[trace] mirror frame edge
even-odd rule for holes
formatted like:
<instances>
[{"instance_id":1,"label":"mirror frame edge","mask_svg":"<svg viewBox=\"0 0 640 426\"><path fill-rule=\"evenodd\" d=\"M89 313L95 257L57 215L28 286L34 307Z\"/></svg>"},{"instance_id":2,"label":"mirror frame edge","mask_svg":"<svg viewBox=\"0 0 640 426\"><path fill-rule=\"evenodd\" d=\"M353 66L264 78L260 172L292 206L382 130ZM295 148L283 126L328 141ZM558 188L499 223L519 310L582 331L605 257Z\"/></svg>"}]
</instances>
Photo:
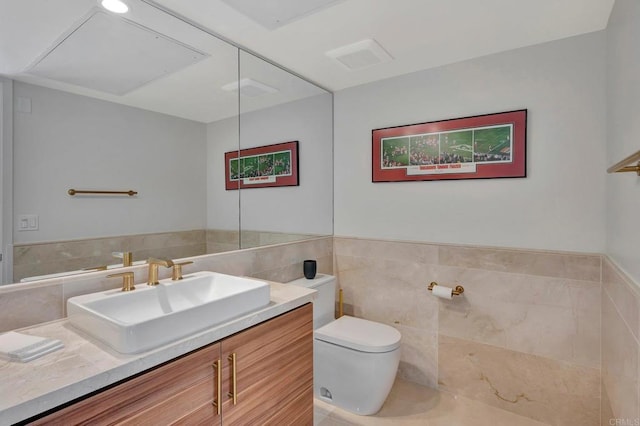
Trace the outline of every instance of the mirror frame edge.
<instances>
[{"instance_id":1,"label":"mirror frame edge","mask_svg":"<svg viewBox=\"0 0 640 426\"><path fill-rule=\"evenodd\" d=\"M9 284L13 282L13 255L12 251L13 245L13 81L0 75L0 83L2 86L1 95L2 109L1 125L2 133L0 136L0 149L2 161L0 168L2 175L1 181L3 186L0 190L2 198L2 223L1 244L0 251L2 254L2 276L0 282Z\"/></svg>"}]
</instances>

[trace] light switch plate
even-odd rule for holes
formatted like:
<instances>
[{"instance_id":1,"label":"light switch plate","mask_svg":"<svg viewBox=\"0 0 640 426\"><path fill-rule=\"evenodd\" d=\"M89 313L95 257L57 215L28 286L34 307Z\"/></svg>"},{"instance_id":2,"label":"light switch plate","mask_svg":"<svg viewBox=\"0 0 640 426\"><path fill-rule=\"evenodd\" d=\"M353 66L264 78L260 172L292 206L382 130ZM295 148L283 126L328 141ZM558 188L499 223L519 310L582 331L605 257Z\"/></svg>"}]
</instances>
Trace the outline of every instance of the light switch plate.
<instances>
[{"instance_id":1,"label":"light switch plate","mask_svg":"<svg viewBox=\"0 0 640 426\"><path fill-rule=\"evenodd\" d=\"M39 229L39 219L38 215L28 214L30 215L18 215L18 231L35 231Z\"/></svg>"}]
</instances>

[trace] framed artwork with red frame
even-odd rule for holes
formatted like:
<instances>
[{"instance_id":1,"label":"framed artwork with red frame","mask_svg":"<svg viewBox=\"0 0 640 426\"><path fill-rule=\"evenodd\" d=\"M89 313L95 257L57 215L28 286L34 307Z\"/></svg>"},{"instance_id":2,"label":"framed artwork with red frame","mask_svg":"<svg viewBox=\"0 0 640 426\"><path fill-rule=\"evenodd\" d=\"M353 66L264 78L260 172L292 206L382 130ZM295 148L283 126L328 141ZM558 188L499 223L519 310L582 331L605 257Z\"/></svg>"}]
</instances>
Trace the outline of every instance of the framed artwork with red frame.
<instances>
[{"instance_id":1,"label":"framed artwork with red frame","mask_svg":"<svg viewBox=\"0 0 640 426\"><path fill-rule=\"evenodd\" d=\"M233 151L225 153L225 190L235 190L239 189L290 186L299 186L298 167L298 141L287 142Z\"/></svg>"},{"instance_id":2,"label":"framed artwork with red frame","mask_svg":"<svg viewBox=\"0 0 640 426\"><path fill-rule=\"evenodd\" d=\"M513 111L378 129L372 130L372 182L387 182L441 180L499 178L517 178L526 177L526 131L527 109Z\"/></svg>"}]
</instances>

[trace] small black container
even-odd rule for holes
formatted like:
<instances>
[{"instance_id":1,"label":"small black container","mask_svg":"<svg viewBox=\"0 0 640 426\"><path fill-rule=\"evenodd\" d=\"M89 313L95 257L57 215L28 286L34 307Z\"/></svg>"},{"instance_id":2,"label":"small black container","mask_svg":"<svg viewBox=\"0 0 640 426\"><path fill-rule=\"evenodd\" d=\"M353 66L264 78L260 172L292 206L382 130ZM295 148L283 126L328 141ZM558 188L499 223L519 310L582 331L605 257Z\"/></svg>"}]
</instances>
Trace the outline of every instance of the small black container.
<instances>
[{"instance_id":1,"label":"small black container","mask_svg":"<svg viewBox=\"0 0 640 426\"><path fill-rule=\"evenodd\" d=\"M316 276L317 268L317 264L316 260L304 260L303 265L304 276L308 279L312 279Z\"/></svg>"}]
</instances>

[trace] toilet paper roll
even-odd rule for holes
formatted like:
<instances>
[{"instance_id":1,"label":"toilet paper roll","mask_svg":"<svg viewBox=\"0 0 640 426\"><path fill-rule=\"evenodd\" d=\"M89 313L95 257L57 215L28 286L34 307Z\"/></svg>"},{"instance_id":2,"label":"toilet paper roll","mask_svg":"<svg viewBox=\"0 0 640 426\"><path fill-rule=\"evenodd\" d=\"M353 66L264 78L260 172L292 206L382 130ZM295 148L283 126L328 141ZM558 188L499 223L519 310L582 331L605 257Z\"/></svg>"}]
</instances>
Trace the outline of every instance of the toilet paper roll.
<instances>
[{"instance_id":1,"label":"toilet paper roll","mask_svg":"<svg viewBox=\"0 0 640 426\"><path fill-rule=\"evenodd\" d=\"M452 299L453 293L453 289L445 286L438 285L434 285L432 291L433 295L444 299Z\"/></svg>"}]
</instances>

